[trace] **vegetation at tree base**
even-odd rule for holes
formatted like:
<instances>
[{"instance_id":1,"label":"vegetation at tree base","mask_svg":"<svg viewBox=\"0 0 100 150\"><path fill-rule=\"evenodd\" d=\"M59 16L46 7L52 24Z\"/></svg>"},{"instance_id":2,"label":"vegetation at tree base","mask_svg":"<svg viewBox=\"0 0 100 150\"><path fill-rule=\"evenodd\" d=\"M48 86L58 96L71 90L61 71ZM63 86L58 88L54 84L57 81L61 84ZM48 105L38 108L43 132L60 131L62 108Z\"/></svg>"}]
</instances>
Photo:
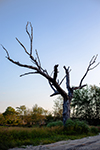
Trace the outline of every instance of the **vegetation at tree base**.
<instances>
[{"instance_id":1,"label":"vegetation at tree base","mask_svg":"<svg viewBox=\"0 0 100 150\"><path fill-rule=\"evenodd\" d=\"M73 134L71 133L76 134L81 134L86 133L86 135L89 131L89 127L84 121L74 120L68 119L66 123L66 126L65 126L67 134Z\"/></svg>"},{"instance_id":2,"label":"vegetation at tree base","mask_svg":"<svg viewBox=\"0 0 100 150\"><path fill-rule=\"evenodd\" d=\"M69 119L66 123L66 127L62 126L58 126L60 125L58 124L57 123L55 127L41 127L43 128L35 127L30 128L22 127L0 127L0 150L6 150L10 148L17 147L19 147L27 145L34 145L32 146L43 144L47 144L55 142L62 140L74 139L83 138L83 137L96 135L98 133L98 129L94 128L96 127L89 128L84 122L76 121L75 122ZM99 131L100 133L100 130Z\"/></svg>"},{"instance_id":3,"label":"vegetation at tree base","mask_svg":"<svg viewBox=\"0 0 100 150\"><path fill-rule=\"evenodd\" d=\"M35 145L52 143L57 141L71 139L76 139L97 134L100 132L100 126L95 127L93 126L89 126L85 123L88 122L93 125L95 123L96 125L100 125L100 88L95 86L90 86L74 92L74 96L72 100L71 107L71 114L72 120L68 119L65 125L66 126L63 126L62 117L62 108L63 106L62 101L63 101L61 97L58 97L54 102L53 113L49 112L36 104L35 104L31 110L27 109L25 105L19 106L21 107L16 107L16 110L10 106L6 109L4 113L0 114L0 125L2 125L0 128L0 149L5 150L9 149L7 148L19 147L23 145ZM16 127L8 127L10 126L18 126ZM79 121L81 120L85 120L85 122L83 121ZM96 121L98 122L93 122Z\"/></svg>"},{"instance_id":4,"label":"vegetation at tree base","mask_svg":"<svg viewBox=\"0 0 100 150\"><path fill-rule=\"evenodd\" d=\"M63 126L63 122L61 121L54 121L56 122L51 122L47 124L47 127L51 127L58 126Z\"/></svg>"}]
</instances>

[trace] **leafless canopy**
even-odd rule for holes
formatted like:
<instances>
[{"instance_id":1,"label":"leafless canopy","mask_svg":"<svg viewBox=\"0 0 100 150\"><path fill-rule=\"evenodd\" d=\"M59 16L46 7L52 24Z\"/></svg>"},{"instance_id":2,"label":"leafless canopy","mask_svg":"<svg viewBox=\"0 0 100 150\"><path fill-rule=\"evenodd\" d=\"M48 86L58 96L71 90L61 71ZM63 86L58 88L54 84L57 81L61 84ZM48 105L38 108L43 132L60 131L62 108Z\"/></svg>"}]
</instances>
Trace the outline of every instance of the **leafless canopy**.
<instances>
[{"instance_id":1,"label":"leafless canopy","mask_svg":"<svg viewBox=\"0 0 100 150\"><path fill-rule=\"evenodd\" d=\"M17 61L15 61L12 59L11 59L7 49L2 45L1 45L2 47L5 51L7 55L6 58L13 63L21 67L23 67L33 70L32 72L28 72L21 75L20 76L20 77L31 74L39 74L46 78L48 81L50 86L54 92L51 96L58 95L56 94L61 94L62 96L67 95L68 99L70 97L71 99L73 91L73 90L80 89L87 85L86 84L82 85L84 79L90 70L92 70L98 66L99 64L98 62L95 66L96 60L98 55L92 57L92 59L90 61L86 71L84 75L80 81L80 82L79 86L76 86L71 88L70 85L70 71L71 71L70 67L66 68L66 66L64 66L65 74L65 75L59 83L58 83L56 79L57 79L58 71L58 65L53 66L55 67L55 68L52 73L54 74L54 76L50 75L49 74L46 69L43 69L41 65L41 63L37 50L35 50L36 54L36 56L35 58L32 54L33 48L32 49L33 37L33 28L31 23L29 22L27 22L26 27L26 33L28 34L30 41L30 48L29 52L26 48L18 38L16 38L16 39L20 45L24 50L25 52L29 57L34 64L35 65L31 65L23 64ZM66 78L66 87L68 91L69 94L61 88L61 85L65 78ZM30 27L30 31L29 33L28 27Z\"/></svg>"}]
</instances>

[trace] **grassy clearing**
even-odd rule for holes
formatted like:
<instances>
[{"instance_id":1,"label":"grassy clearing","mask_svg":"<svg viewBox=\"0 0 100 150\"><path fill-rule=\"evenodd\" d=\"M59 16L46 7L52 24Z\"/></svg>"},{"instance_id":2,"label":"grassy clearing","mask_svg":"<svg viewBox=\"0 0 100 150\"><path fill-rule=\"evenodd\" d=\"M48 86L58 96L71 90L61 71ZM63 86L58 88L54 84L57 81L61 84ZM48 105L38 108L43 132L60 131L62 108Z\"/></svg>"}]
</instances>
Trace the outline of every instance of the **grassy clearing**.
<instances>
[{"instance_id":1,"label":"grassy clearing","mask_svg":"<svg viewBox=\"0 0 100 150\"><path fill-rule=\"evenodd\" d=\"M0 150L6 150L10 148L17 147L21 147L23 145L31 145L35 146L41 144L47 144L55 142L62 140L73 139L71 140L82 138L88 136L96 135L95 134L95 129L92 128L93 132L93 133L89 131L90 132L79 134L74 133L74 135L73 136L73 132L68 133L64 127L62 126L57 126L55 127L50 127L52 128L47 127L37 128L31 128L15 127L0 127Z\"/></svg>"}]
</instances>

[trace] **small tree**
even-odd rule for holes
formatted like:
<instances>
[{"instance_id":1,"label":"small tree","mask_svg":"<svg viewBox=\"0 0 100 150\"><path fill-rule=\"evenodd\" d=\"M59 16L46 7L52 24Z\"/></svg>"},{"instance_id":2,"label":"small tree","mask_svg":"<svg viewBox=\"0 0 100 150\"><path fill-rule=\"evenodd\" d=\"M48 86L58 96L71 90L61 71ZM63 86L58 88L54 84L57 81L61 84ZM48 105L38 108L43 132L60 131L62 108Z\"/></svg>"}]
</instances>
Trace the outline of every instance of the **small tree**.
<instances>
[{"instance_id":1,"label":"small tree","mask_svg":"<svg viewBox=\"0 0 100 150\"><path fill-rule=\"evenodd\" d=\"M33 28L30 22L27 22L26 27L26 33L28 34L30 41L30 51L28 52L24 45L20 42L18 38L16 38L16 39L20 45L21 45L25 52L30 58L31 60L34 64L33 66L31 65L23 64L10 58L10 56L7 50L2 44L2 48L6 51L7 57L8 60L17 65L21 67L24 67L29 69L34 70L34 72L30 72L20 75L20 77L25 76L23 75L35 74L39 74L43 76L43 77L47 79L50 86L54 92L51 96L57 95L60 94L63 98L63 122L64 126L66 122L70 117L70 106L71 100L73 96L73 92L74 90L83 88L87 84L83 85L82 84L82 83L84 79L90 70L94 69L99 63L93 67L92 67L95 63L98 55L92 57L92 59L90 61L86 71L84 75L80 81L80 84L76 87L71 87L70 84L70 71L71 71L70 67L66 68L66 66L63 67L65 71L65 75L61 81L59 82L57 81L58 69L58 64L54 66L54 69L52 73L53 74L53 78L51 74L50 76L46 69L42 68L39 56L37 50L35 50L36 52L36 57L38 58L33 57L32 53L33 49L32 47L33 39ZM65 78L66 78L66 87L68 92L62 89L61 85ZM30 25L31 30L30 32L32 33L29 33L28 29L28 25Z\"/></svg>"},{"instance_id":2,"label":"small tree","mask_svg":"<svg viewBox=\"0 0 100 150\"><path fill-rule=\"evenodd\" d=\"M5 121L7 124L16 125L16 123L18 120L17 114L18 114L15 110L15 109L10 106L8 107L7 108L3 114L3 115L5 119Z\"/></svg>"}]
</instances>

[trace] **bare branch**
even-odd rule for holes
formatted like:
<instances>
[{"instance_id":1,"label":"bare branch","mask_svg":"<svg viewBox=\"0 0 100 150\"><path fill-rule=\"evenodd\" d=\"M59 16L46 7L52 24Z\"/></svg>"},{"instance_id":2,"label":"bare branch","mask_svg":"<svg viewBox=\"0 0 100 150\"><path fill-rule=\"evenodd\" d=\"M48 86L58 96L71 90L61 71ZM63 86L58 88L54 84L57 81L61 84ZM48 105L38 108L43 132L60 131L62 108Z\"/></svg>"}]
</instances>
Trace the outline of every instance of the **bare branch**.
<instances>
[{"instance_id":1,"label":"bare branch","mask_svg":"<svg viewBox=\"0 0 100 150\"><path fill-rule=\"evenodd\" d=\"M60 94L53 86L49 81L50 88L51 87L54 92L54 93L50 95L50 97L54 96L58 94Z\"/></svg>"},{"instance_id":2,"label":"bare branch","mask_svg":"<svg viewBox=\"0 0 100 150\"><path fill-rule=\"evenodd\" d=\"M60 86L66 77L66 75L65 75L59 84ZM69 73L71 70L70 68ZM66 68L65 65L64 68Z\"/></svg>"},{"instance_id":3,"label":"bare branch","mask_svg":"<svg viewBox=\"0 0 100 150\"><path fill-rule=\"evenodd\" d=\"M26 31L30 39L30 55L32 55L32 48L33 36L33 28L31 22L27 22L26 29ZM31 35L28 30L28 26L30 23L31 33Z\"/></svg>"},{"instance_id":4,"label":"bare branch","mask_svg":"<svg viewBox=\"0 0 100 150\"><path fill-rule=\"evenodd\" d=\"M8 58L10 58L9 54L5 47L1 44L2 48L6 51L7 57Z\"/></svg>"},{"instance_id":5,"label":"bare branch","mask_svg":"<svg viewBox=\"0 0 100 150\"><path fill-rule=\"evenodd\" d=\"M48 75L49 75L46 69L42 71L47 74Z\"/></svg>"},{"instance_id":6,"label":"bare branch","mask_svg":"<svg viewBox=\"0 0 100 150\"><path fill-rule=\"evenodd\" d=\"M81 89L86 86L88 85L86 84L84 84L84 85L76 87L72 87L73 90Z\"/></svg>"},{"instance_id":7,"label":"bare branch","mask_svg":"<svg viewBox=\"0 0 100 150\"><path fill-rule=\"evenodd\" d=\"M17 39L19 38L16 38L16 39L20 45L24 48L25 52L30 56L30 55L23 44Z\"/></svg>"},{"instance_id":8,"label":"bare branch","mask_svg":"<svg viewBox=\"0 0 100 150\"><path fill-rule=\"evenodd\" d=\"M60 86L66 77L66 75L65 75L59 84Z\"/></svg>"},{"instance_id":9,"label":"bare branch","mask_svg":"<svg viewBox=\"0 0 100 150\"><path fill-rule=\"evenodd\" d=\"M49 96L52 97L56 95L60 94L58 91L54 93Z\"/></svg>"},{"instance_id":10,"label":"bare branch","mask_svg":"<svg viewBox=\"0 0 100 150\"><path fill-rule=\"evenodd\" d=\"M94 63L94 60L95 56L93 56L89 63L90 65L93 61ZM96 54L96 56L97 56L97 55Z\"/></svg>"},{"instance_id":11,"label":"bare branch","mask_svg":"<svg viewBox=\"0 0 100 150\"><path fill-rule=\"evenodd\" d=\"M38 68L35 67L30 65L22 64L20 62L16 61L12 60L14 59L8 58L8 60L17 65L21 67L26 67L24 68L32 69L38 71Z\"/></svg>"},{"instance_id":12,"label":"bare branch","mask_svg":"<svg viewBox=\"0 0 100 150\"><path fill-rule=\"evenodd\" d=\"M38 73L39 72L27 72L29 73L25 73L19 76L21 77L26 75Z\"/></svg>"},{"instance_id":13,"label":"bare branch","mask_svg":"<svg viewBox=\"0 0 100 150\"><path fill-rule=\"evenodd\" d=\"M100 62L92 68L88 69L91 70L92 70L97 67L100 63Z\"/></svg>"},{"instance_id":14,"label":"bare branch","mask_svg":"<svg viewBox=\"0 0 100 150\"><path fill-rule=\"evenodd\" d=\"M39 56L37 50L35 49L38 61L39 66L41 67L41 64Z\"/></svg>"},{"instance_id":15,"label":"bare branch","mask_svg":"<svg viewBox=\"0 0 100 150\"><path fill-rule=\"evenodd\" d=\"M33 63L39 68L41 68L40 63L39 61L39 65L36 59L34 59L34 57L29 53L25 47L18 39L17 37L16 39L20 45L24 48L25 52L29 55ZM35 54L38 55L38 53ZM39 55L38 58L39 60Z\"/></svg>"},{"instance_id":16,"label":"bare branch","mask_svg":"<svg viewBox=\"0 0 100 150\"><path fill-rule=\"evenodd\" d=\"M20 45L24 48L25 52L29 55L33 63L39 68L40 68L40 65L38 63L31 54L29 54L25 47L18 39L17 37L16 39ZM37 56L37 53L36 54Z\"/></svg>"},{"instance_id":17,"label":"bare branch","mask_svg":"<svg viewBox=\"0 0 100 150\"><path fill-rule=\"evenodd\" d=\"M91 67L96 61L98 55L94 56L93 56L89 63L89 64L87 68L86 72L82 78L80 82L79 87L82 87L82 83L84 79L90 70L92 70L97 67L100 63L100 61L98 64L91 68Z\"/></svg>"},{"instance_id":18,"label":"bare branch","mask_svg":"<svg viewBox=\"0 0 100 150\"><path fill-rule=\"evenodd\" d=\"M52 88L55 93L56 91L52 84L51 83L50 81L49 84L51 88Z\"/></svg>"}]
</instances>

